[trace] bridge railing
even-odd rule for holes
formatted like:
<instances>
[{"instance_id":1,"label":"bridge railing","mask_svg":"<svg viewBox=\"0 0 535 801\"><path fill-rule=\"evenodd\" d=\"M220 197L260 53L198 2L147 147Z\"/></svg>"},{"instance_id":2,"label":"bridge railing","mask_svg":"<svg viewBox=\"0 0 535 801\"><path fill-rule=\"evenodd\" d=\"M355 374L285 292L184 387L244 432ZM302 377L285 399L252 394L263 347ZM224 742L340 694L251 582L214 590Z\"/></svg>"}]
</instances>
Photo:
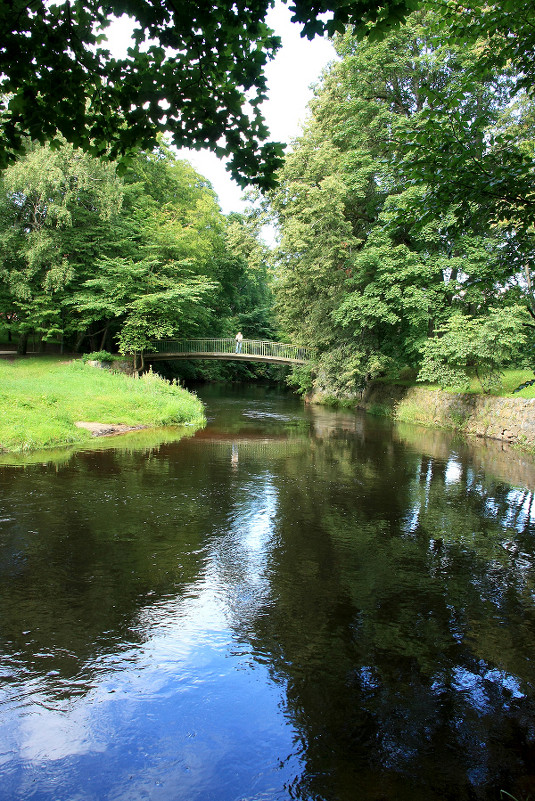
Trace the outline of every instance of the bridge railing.
<instances>
[{"instance_id":1,"label":"bridge railing","mask_svg":"<svg viewBox=\"0 0 535 801\"><path fill-rule=\"evenodd\" d=\"M146 353L204 354L208 353L227 354L236 354L236 342L234 338L213 339L208 337L203 339L179 340L161 340L152 342ZM312 355L311 350L303 346L262 340L255 340L243 339L239 352L243 355L260 356L304 362L310 359Z\"/></svg>"}]
</instances>

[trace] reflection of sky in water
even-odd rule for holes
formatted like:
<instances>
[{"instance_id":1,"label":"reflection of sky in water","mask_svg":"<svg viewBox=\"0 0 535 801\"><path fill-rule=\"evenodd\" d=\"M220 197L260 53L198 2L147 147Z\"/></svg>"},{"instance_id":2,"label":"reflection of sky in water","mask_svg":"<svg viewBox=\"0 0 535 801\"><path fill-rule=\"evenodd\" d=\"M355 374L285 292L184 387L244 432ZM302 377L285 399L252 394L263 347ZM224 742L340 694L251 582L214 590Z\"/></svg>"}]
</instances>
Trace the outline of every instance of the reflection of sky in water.
<instances>
[{"instance_id":1,"label":"reflection of sky in water","mask_svg":"<svg viewBox=\"0 0 535 801\"><path fill-rule=\"evenodd\" d=\"M40 798L69 799L133 799L142 798L222 800L239 798L262 799L287 797L283 788L299 771L299 760L294 755L294 731L284 717L282 688L273 684L264 665L256 663L245 642L237 643L235 626L245 627L266 600L269 587L266 575L278 496L268 474L244 486L227 532L221 532L206 548L203 574L183 597L168 597L142 609L137 626L142 645L127 645L121 652L99 656L83 669L91 676L89 692L64 701L47 691L46 681L54 683L54 676L21 687L4 690L2 701L4 712L0 733L1 799L29 798L37 785ZM17 752L26 763L23 767L9 764Z\"/></svg>"},{"instance_id":2,"label":"reflection of sky in water","mask_svg":"<svg viewBox=\"0 0 535 801\"><path fill-rule=\"evenodd\" d=\"M264 421L273 420L277 421L288 422L293 419L290 415L283 414L266 411L257 411L249 410L251 411L246 411L242 414L245 418L256 419Z\"/></svg>"},{"instance_id":3,"label":"reflection of sky in water","mask_svg":"<svg viewBox=\"0 0 535 801\"><path fill-rule=\"evenodd\" d=\"M460 482L462 477L462 465L454 455L448 461L445 472L444 481L446 485L456 484Z\"/></svg>"},{"instance_id":4,"label":"reflection of sky in water","mask_svg":"<svg viewBox=\"0 0 535 801\"><path fill-rule=\"evenodd\" d=\"M535 494L527 489L510 488L503 496L488 496L488 487L477 481L473 468L468 467L463 474L463 465L454 453L445 465L441 481L446 489L464 483L465 492L480 495L483 500L485 517L493 519L504 529L523 533L531 525L535 524ZM420 525L423 511L429 509L432 480L441 475L439 462L430 459L424 471L422 460L418 464L412 484L413 503L408 507L403 520L403 529L405 533L415 533ZM507 542L503 546L512 553L517 554L520 560L519 568L531 567L531 559L527 553L519 553L516 544L509 548Z\"/></svg>"},{"instance_id":5,"label":"reflection of sky in water","mask_svg":"<svg viewBox=\"0 0 535 801\"><path fill-rule=\"evenodd\" d=\"M426 467L425 478L422 471L422 462L420 461L417 467L415 478L413 484L414 494L416 499L413 505L408 509L403 522L403 530L407 533L415 533L420 523L421 512L428 508L431 484L433 476L433 462L431 459ZM422 481L424 489L422 498L419 491Z\"/></svg>"},{"instance_id":6,"label":"reflection of sky in water","mask_svg":"<svg viewBox=\"0 0 535 801\"><path fill-rule=\"evenodd\" d=\"M117 612L78 658L93 652L74 679L52 651L14 667L15 659L7 655L0 676L5 679L0 724L0 800L65 801L163 799L178 801L287 801L291 797L353 800L356 757L370 784L358 789L361 798L443 799L469 783L492 782L507 760L495 746L511 723L521 731L514 746L504 745L516 760L530 713L531 610L530 545L525 526L533 517L532 494L486 478L480 467L471 468L457 447L434 456L419 452L394 463L389 441L376 443L359 416L323 411L314 414L315 435L302 451L298 437L290 445L283 426L293 415L271 411L268 403L245 409L240 399L232 413L232 430L214 427L187 444L185 455L201 458L199 481L189 480L190 461L174 447L153 460L154 470L133 468L140 487L158 486L163 502L147 501L143 519L152 529L139 559L155 566L136 577L135 549L110 549L127 560L125 587L135 600ZM103 508L124 502L109 485L110 496L96 495ZM311 776L320 776L319 789L298 795ZM48 659L61 670L35 676ZM10 559L28 545L9 542ZM52 625L40 648L56 642ZM406 778L405 793L396 793L399 776ZM433 789L436 773L443 770L445 779ZM186 576L197 576L178 594ZM33 656L29 630L26 655ZM392 772L381 788L385 769Z\"/></svg>"},{"instance_id":7,"label":"reflection of sky in water","mask_svg":"<svg viewBox=\"0 0 535 801\"><path fill-rule=\"evenodd\" d=\"M506 525L516 527L520 532L528 525L535 522L535 512L534 493L515 489L511 489L507 494L507 515L505 521Z\"/></svg>"}]
</instances>

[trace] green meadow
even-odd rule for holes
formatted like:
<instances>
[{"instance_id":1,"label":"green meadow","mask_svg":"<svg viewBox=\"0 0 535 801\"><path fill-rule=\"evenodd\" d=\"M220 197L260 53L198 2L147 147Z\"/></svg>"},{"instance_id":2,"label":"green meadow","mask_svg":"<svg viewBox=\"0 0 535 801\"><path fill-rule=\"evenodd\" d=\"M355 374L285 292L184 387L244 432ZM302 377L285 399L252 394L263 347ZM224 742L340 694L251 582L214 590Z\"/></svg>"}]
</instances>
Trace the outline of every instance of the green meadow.
<instances>
[{"instance_id":1,"label":"green meadow","mask_svg":"<svg viewBox=\"0 0 535 801\"><path fill-rule=\"evenodd\" d=\"M66 362L50 356L0 361L0 452L24 452L57 446L89 443L92 437L91 433L75 426L75 422L92 422L153 427L189 424L201 426L205 423L203 406L196 396L177 385L169 382L150 372L137 379L123 374L88 366L80 360Z\"/></svg>"}]
</instances>

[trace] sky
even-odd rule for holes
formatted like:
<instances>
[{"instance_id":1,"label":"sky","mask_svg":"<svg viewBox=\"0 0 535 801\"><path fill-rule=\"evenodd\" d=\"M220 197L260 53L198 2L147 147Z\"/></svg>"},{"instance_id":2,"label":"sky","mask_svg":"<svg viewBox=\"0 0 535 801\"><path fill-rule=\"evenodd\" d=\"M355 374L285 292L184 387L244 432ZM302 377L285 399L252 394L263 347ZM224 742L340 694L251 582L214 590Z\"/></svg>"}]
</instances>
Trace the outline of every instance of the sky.
<instances>
[{"instance_id":1,"label":"sky","mask_svg":"<svg viewBox=\"0 0 535 801\"><path fill-rule=\"evenodd\" d=\"M282 46L274 60L267 65L266 73L270 98L261 106L270 131L270 140L289 143L300 134L300 125L306 118L306 107L313 95L311 87L318 79L324 67L335 58L334 48L328 40L316 37L312 42L300 37L300 26L290 23L291 14L287 7L277 0L276 5L268 14L267 22L282 39ZM211 182L218 196L223 213L227 214L233 211L242 211L246 205L242 199L243 191L230 177L225 168L224 163L209 151L180 150L180 155L189 160L197 171ZM111 50L117 55L126 52L131 27L122 19L117 21L110 29L108 36Z\"/></svg>"}]
</instances>

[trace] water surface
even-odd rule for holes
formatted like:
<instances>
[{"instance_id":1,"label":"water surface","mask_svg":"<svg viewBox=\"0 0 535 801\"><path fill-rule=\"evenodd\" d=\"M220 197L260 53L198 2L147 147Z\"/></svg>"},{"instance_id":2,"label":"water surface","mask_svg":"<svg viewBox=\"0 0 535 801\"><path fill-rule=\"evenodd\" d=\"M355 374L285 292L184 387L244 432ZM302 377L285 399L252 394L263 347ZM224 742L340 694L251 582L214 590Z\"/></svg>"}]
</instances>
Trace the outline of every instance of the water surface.
<instances>
[{"instance_id":1,"label":"water surface","mask_svg":"<svg viewBox=\"0 0 535 801\"><path fill-rule=\"evenodd\" d=\"M438 433L328 409L305 409L297 399L265 389L203 389L210 424L189 438L144 447L77 452L68 459L0 469L0 798L64 801L162 799L177 801L247 801L299 799L338 801L499 799L502 788L521 799L535 795L535 638L533 461L493 443L465 444Z\"/></svg>"}]
</instances>

